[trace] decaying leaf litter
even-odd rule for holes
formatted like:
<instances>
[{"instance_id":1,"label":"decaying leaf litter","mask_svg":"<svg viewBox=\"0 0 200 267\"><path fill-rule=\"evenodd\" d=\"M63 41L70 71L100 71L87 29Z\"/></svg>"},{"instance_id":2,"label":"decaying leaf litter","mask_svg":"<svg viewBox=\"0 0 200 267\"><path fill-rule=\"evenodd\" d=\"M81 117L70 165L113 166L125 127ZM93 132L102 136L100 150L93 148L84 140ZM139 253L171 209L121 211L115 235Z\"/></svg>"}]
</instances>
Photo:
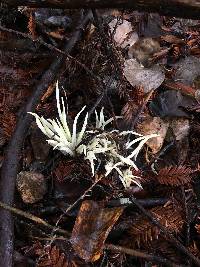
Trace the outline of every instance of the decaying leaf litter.
<instances>
[{"instance_id":1,"label":"decaying leaf litter","mask_svg":"<svg viewBox=\"0 0 200 267\"><path fill-rule=\"evenodd\" d=\"M26 133L21 133L23 139L17 172L13 208L1 202L1 207L11 211L14 216L15 232L15 242L13 254L15 266L144 266L147 262L149 266L200 266L199 239L200 226L199 215L199 135L200 127L199 117L200 63L199 22L185 19L162 17L157 14L144 14L133 11L123 11L114 10L89 13L89 19L82 32L81 37L74 47L70 55L64 51L65 44L71 40L77 27L77 21L86 15L79 11L22 8L9 10L3 8L1 13L0 40L1 57L0 68L1 77L0 108L1 126L0 130L1 164L3 169L7 163L5 156L16 129L23 120L22 118L27 99L30 98L45 72L58 56L64 57L54 78L46 86L43 94L35 109L27 110L26 114L31 122Z\"/></svg>"}]
</instances>

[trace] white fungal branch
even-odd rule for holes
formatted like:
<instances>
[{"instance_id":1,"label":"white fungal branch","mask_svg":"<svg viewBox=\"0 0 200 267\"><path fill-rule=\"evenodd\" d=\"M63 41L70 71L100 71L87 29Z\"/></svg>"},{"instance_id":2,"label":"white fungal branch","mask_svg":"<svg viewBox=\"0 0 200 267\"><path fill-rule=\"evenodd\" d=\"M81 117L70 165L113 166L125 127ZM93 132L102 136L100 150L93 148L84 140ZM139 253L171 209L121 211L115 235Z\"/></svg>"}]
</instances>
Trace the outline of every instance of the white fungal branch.
<instances>
[{"instance_id":1,"label":"white fungal branch","mask_svg":"<svg viewBox=\"0 0 200 267\"><path fill-rule=\"evenodd\" d=\"M95 162L99 159L103 159L103 167L105 171L105 176L108 176L114 169L118 174L120 179L124 187L127 188L133 183L141 187L140 177L133 175L131 169L139 170L135 162L138 155L143 146L150 138L159 136L155 134L144 136L133 131L126 131L120 132L115 129L109 132L105 131L105 127L115 119L113 118L106 120L102 108L99 115L95 110L96 122L96 131L86 131L88 120L88 113L86 113L81 130L77 132L78 121L81 114L84 111L85 105L76 116L73 123L72 132L69 127L67 120L67 115L64 103L64 99L59 95L58 81L56 84L56 98L57 102L58 118L54 119L45 119L39 116L35 113L29 113L35 117L38 126L44 134L48 137L47 142L55 149L59 150L64 154L74 157L76 154L80 154L84 155L84 159L90 162L91 169L93 176L95 173ZM120 150L118 141L119 137L124 139L126 150L126 158L123 154L123 151ZM127 141L125 137L129 134L137 136L137 138L131 141ZM85 138L86 135L90 137L91 135L90 142ZM121 116L117 116L116 119L122 118ZM133 149L133 144L136 147ZM101 134L99 130L103 131Z\"/></svg>"},{"instance_id":2,"label":"white fungal branch","mask_svg":"<svg viewBox=\"0 0 200 267\"><path fill-rule=\"evenodd\" d=\"M88 113L86 114L83 125L81 131L77 133L77 126L78 120L81 114L85 108L85 105L81 110L76 116L73 123L73 129L71 134L67 121L67 116L66 112L63 98L61 96L61 104L60 101L60 97L59 93L58 82L56 84L56 95L58 115L60 117L55 120L49 119L45 120L43 117L39 117L38 115L34 113L29 113L31 114L36 118L36 122L38 126L45 135L49 138L47 141L52 147L53 145L53 149L57 149L59 150L64 154L70 154L68 155L73 156L75 155L77 146L81 143L85 134L87 125L88 117Z\"/></svg>"},{"instance_id":3,"label":"white fungal branch","mask_svg":"<svg viewBox=\"0 0 200 267\"><path fill-rule=\"evenodd\" d=\"M96 110L95 109L96 123L96 128L99 129L104 130L105 126L112 122L114 119L115 118L111 118L105 121L104 113L103 112L104 108L103 106L100 112L99 117L98 115ZM122 116L116 116L115 119L123 118L122 117Z\"/></svg>"}]
</instances>

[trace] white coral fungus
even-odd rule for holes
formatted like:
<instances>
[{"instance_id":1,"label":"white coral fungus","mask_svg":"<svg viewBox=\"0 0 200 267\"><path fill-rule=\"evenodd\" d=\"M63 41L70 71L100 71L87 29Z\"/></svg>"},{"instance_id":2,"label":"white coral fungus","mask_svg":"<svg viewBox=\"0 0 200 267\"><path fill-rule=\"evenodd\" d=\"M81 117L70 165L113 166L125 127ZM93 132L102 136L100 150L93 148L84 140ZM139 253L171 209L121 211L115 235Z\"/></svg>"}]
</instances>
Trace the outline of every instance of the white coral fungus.
<instances>
[{"instance_id":1,"label":"white coral fungus","mask_svg":"<svg viewBox=\"0 0 200 267\"><path fill-rule=\"evenodd\" d=\"M35 117L38 126L44 134L48 137L47 142L55 149L60 150L63 154L73 156L73 157L77 154L84 154L84 159L90 162L92 174L95 175L95 161L98 160L104 164L105 176L108 176L114 169L119 174L119 178L124 186L126 188L130 187L132 182L136 184L136 185L141 187L139 179L141 178L133 175L131 169L139 170L135 162L138 154L147 140L153 137L159 136L155 134L144 136L132 131L126 131L122 132L115 130L109 132L105 131L105 127L115 119L113 118L106 120L105 119L102 107L99 116L95 110L96 120L96 131L86 131L88 120L88 114L87 112L81 129L78 133L77 130L77 125L79 117L85 108L85 105L76 116L73 123L72 132L68 125L66 111L63 98L59 94L58 81L56 87L56 94L58 114L58 119L45 119L39 116L35 113L29 113ZM121 137L124 141L125 147L125 151L121 150L118 141ZM129 134L138 136L137 138L131 141L126 141L126 136ZM133 150L132 146L137 144ZM85 138L86 135L92 138ZM122 117L116 117L117 120ZM127 156L124 156L125 152Z\"/></svg>"}]
</instances>

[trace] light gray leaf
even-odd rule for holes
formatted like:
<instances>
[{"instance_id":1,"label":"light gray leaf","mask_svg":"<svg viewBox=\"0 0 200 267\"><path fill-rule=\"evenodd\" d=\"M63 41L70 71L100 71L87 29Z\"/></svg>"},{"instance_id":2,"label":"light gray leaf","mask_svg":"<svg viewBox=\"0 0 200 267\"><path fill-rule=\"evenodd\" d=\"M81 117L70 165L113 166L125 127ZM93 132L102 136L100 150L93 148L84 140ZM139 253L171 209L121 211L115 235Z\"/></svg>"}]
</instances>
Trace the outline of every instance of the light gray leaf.
<instances>
[{"instance_id":1,"label":"light gray leaf","mask_svg":"<svg viewBox=\"0 0 200 267\"><path fill-rule=\"evenodd\" d=\"M134 59L129 59L125 61L123 72L124 70L124 75L129 82L132 86L142 86L144 90L145 93L149 92L150 90L158 88L163 82L165 78L165 74L162 70L162 68L156 65L150 68L145 68Z\"/></svg>"}]
</instances>

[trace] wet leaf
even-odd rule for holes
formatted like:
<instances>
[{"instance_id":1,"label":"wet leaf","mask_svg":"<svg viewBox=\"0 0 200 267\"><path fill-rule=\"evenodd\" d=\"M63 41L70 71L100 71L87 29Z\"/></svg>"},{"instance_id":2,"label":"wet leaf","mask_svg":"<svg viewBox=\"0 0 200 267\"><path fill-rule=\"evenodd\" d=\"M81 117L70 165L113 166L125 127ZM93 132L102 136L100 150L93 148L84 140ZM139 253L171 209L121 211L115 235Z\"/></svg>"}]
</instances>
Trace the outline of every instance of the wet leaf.
<instances>
[{"instance_id":1,"label":"wet leaf","mask_svg":"<svg viewBox=\"0 0 200 267\"><path fill-rule=\"evenodd\" d=\"M80 257L86 260L91 262L95 261L99 259L102 253L104 243L109 233L123 211L123 208L119 207L120 208L103 208L97 203L93 201L85 200L82 204L72 232L71 241L73 247Z\"/></svg>"},{"instance_id":2,"label":"wet leaf","mask_svg":"<svg viewBox=\"0 0 200 267\"><path fill-rule=\"evenodd\" d=\"M195 78L200 75L200 59L194 56L190 56L180 60L175 64L176 72L174 78L176 80L180 82L188 85L192 85Z\"/></svg>"},{"instance_id":3,"label":"wet leaf","mask_svg":"<svg viewBox=\"0 0 200 267\"><path fill-rule=\"evenodd\" d=\"M196 102L195 99L189 96L183 95L178 91L173 90L170 90L162 92L149 104L150 109L154 115L154 116L158 116L162 118L167 117L189 117L188 113L184 111L184 107L185 109L189 106L193 106Z\"/></svg>"},{"instance_id":4,"label":"wet leaf","mask_svg":"<svg viewBox=\"0 0 200 267\"><path fill-rule=\"evenodd\" d=\"M124 75L129 82L132 86L141 86L144 88L144 92L146 93L153 89L155 89L159 87L163 82L165 78L165 75L161 67L157 66L156 65L150 68L145 68L138 63L135 59L129 59L125 61L123 72L124 70Z\"/></svg>"},{"instance_id":5,"label":"wet leaf","mask_svg":"<svg viewBox=\"0 0 200 267\"><path fill-rule=\"evenodd\" d=\"M128 45L133 45L138 39L138 35L135 31L134 33L132 27L131 23L126 20L123 20L123 23L118 22L118 21L116 18L109 23L109 25L111 33L114 31L114 37L113 35L114 40L116 43L116 45L121 47L124 48Z\"/></svg>"}]
</instances>

